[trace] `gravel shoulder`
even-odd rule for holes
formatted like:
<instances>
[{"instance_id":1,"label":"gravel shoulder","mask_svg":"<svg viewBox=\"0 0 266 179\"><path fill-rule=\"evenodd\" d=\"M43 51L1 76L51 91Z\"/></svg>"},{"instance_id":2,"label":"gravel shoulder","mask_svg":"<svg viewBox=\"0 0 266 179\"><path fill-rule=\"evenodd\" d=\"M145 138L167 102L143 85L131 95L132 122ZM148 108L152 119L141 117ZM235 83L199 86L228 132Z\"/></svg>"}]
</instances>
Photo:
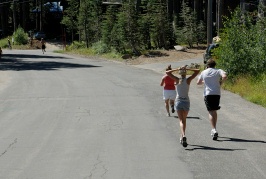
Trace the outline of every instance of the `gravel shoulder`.
<instances>
[{"instance_id":1,"label":"gravel shoulder","mask_svg":"<svg viewBox=\"0 0 266 179\"><path fill-rule=\"evenodd\" d=\"M159 63L174 62L191 59L196 59L203 58L203 54L205 50L193 49L189 49L186 51L168 50L159 50L156 52L160 52L161 55L153 55L147 56L149 55L143 55L137 58L128 59L126 60L126 64L131 65L138 65L154 63Z\"/></svg>"},{"instance_id":2,"label":"gravel shoulder","mask_svg":"<svg viewBox=\"0 0 266 179\"><path fill-rule=\"evenodd\" d=\"M198 49L194 48L192 49L188 49L185 51L178 51L173 49L171 50L153 50L146 54L138 57L135 57L124 60L125 64L130 65L138 65L156 63L176 62L179 61L191 59L196 59L203 58L203 54L205 51L205 49ZM50 41L46 43L47 50L62 50L63 46L61 42L54 41ZM102 58L100 57L95 57L98 58Z\"/></svg>"}]
</instances>

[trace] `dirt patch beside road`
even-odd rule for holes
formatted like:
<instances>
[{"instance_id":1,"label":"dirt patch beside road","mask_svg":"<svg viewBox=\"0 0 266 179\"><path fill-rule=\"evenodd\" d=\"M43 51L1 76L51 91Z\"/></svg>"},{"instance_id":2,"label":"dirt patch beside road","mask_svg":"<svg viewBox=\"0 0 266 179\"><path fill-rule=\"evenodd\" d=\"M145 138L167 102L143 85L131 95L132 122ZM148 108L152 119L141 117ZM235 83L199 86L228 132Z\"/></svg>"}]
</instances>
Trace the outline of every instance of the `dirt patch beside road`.
<instances>
[{"instance_id":1,"label":"dirt patch beside road","mask_svg":"<svg viewBox=\"0 0 266 179\"><path fill-rule=\"evenodd\" d=\"M193 48L194 49L189 49L186 51L178 51L173 49L171 50L156 50L150 51L145 54L138 57L128 58L130 59L125 59L124 62L128 65L136 65L153 63L172 62L173 62L190 59L196 59L203 58L204 48L199 49ZM46 49L49 50L62 50L63 48L63 44L61 41L57 41L49 40L50 41L46 41ZM33 40L31 46L30 44L26 46L25 45L26 49L41 49L41 44L39 40ZM96 57L95 55L95 58L102 58L100 57Z\"/></svg>"},{"instance_id":2,"label":"dirt patch beside road","mask_svg":"<svg viewBox=\"0 0 266 179\"><path fill-rule=\"evenodd\" d=\"M139 57L125 60L127 65L136 65L153 63L172 62L173 62L190 59L198 59L203 58L203 54L205 50L200 49L189 49L185 52L186 51L168 50L162 50L154 51L158 53L153 53L150 55L142 55Z\"/></svg>"}]
</instances>

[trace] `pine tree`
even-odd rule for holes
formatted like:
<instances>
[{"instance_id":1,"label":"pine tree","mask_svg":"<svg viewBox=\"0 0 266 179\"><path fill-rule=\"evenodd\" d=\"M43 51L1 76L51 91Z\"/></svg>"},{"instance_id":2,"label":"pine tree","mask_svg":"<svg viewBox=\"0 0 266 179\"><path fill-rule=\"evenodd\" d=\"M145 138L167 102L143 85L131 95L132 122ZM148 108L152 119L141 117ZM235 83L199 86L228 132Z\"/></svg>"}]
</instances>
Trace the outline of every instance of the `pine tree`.
<instances>
[{"instance_id":1,"label":"pine tree","mask_svg":"<svg viewBox=\"0 0 266 179\"><path fill-rule=\"evenodd\" d=\"M138 22L140 31L140 44L141 48L145 49L147 50L152 48L151 41L150 33L151 25L150 18L148 12L148 0L142 0L141 2L139 16Z\"/></svg>"},{"instance_id":2,"label":"pine tree","mask_svg":"<svg viewBox=\"0 0 266 179\"><path fill-rule=\"evenodd\" d=\"M122 8L121 12L118 15L118 19L117 24L114 29L117 30L117 37L116 39L117 43L114 47L119 50L124 50L119 48L122 48L117 46L118 45L123 45L125 50L126 49L131 49L132 53L135 55L140 55L139 46L139 31L138 18L136 9L135 2L134 0L129 0L128 2L124 2Z\"/></svg>"},{"instance_id":3,"label":"pine tree","mask_svg":"<svg viewBox=\"0 0 266 179\"><path fill-rule=\"evenodd\" d=\"M180 15L180 20L179 25L178 25L176 34L177 38L177 43L180 44L184 43L189 45L189 47L193 47L193 45L196 41L197 43L197 34L199 33L197 27L197 17L195 12L189 7L187 2L185 1L187 0L183 0L182 5L182 7Z\"/></svg>"},{"instance_id":4,"label":"pine tree","mask_svg":"<svg viewBox=\"0 0 266 179\"><path fill-rule=\"evenodd\" d=\"M114 36L113 38L112 32L114 27L117 22L117 18L118 8L117 6L111 6L113 5L109 6L108 6L105 14L104 17L102 24L101 35L102 33L102 38L101 38L103 43L106 44L107 44L107 46L111 48L113 42L115 38Z\"/></svg>"},{"instance_id":5,"label":"pine tree","mask_svg":"<svg viewBox=\"0 0 266 179\"><path fill-rule=\"evenodd\" d=\"M85 40L87 48L93 44L94 43L100 40L101 37L100 32L102 14L101 9L101 5L102 1L100 0L82 0L80 6L79 16L78 19L81 38Z\"/></svg>"},{"instance_id":6,"label":"pine tree","mask_svg":"<svg viewBox=\"0 0 266 179\"><path fill-rule=\"evenodd\" d=\"M62 20L61 23L65 25L68 32L70 32L72 37L72 43L74 40L74 35L77 29L78 29L77 24L78 20L77 20L79 12L78 14L78 12L79 2L75 0L68 0L69 7L64 11L64 15Z\"/></svg>"},{"instance_id":7,"label":"pine tree","mask_svg":"<svg viewBox=\"0 0 266 179\"><path fill-rule=\"evenodd\" d=\"M167 1L165 0L150 0L148 4L148 16L151 22L150 35L151 33L151 41L152 41L155 48L163 48L168 49L170 44L171 34L170 26L171 26L168 20L167 5Z\"/></svg>"}]
</instances>

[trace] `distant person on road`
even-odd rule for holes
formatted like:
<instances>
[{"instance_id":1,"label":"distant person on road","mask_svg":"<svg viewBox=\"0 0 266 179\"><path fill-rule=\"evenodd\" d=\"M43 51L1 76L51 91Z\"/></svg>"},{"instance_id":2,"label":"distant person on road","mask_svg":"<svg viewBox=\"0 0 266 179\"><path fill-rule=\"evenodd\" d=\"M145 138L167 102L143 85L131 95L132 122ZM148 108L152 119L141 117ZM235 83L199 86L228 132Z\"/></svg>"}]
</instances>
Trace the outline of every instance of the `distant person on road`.
<instances>
[{"instance_id":1,"label":"distant person on road","mask_svg":"<svg viewBox=\"0 0 266 179\"><path fill-rule=\"evenodd\" d=\"M175 85L175 81L167 75L164 75L162 78L161 83L160 85L164 87L163 90L163 98L165 102L166 112L167 110L167 116L170 116L169 107L169 103L171 107L171 112L174 113L175 111L174 107L174 103L176 95ZM169 65L166 69L166 71L171 70L171 65Z\"/></svg>"},{"instance_id":2,"label":"distant person on road","mask_svg":"<svg viewBox=\"0 0 266 179\"><path fill-rule=\"evenodd\" d=\"M12 45L14 45L14 37L12 37Z\"/></svg>"},{"instance_id":3,"label":"distant person on road","mask_svg":"<svg viewBox=\"0 0 266 179\"><path fill-rule=\"evenodd\" d=\"M12 47L11 44L9 37L8 39L8 47L11 51Z\"/></svg>"},{"instance_id":4,"label":"distant person on road","mask_svg":"<svg viewBox=\"0 0 266 179\"><path fill-rule=\"evenodd\" d=\"M0 46L0 58L1 60L2 52L2 48Z\"/></svg>"},{"instance_id":5,"label":"distant person on road","mask_svg":"<svg viewBox=\"0 0 266 179\"><path fill-rule=\"evenodd\" d=\"M217 119L217 112L220 108L220 103L221 89L220 89L223 82L227 79L227 75L226 72L221 69L215 69L216 63L213 59L209 59L207 62L207 66L205 70L201 72L201 73L198 79L197 84L199 85L204 83L204 98L205 104L209 113L209 118L211 125L212 128L211 133L213 140L217 140L218 136L218 133L216 129Z\"/></svg>"},{"instance_id":6,"label":"distant person on road","mask_svg":"<svg viewBox=\"0 0 266 179\"><path fill-rule=\"evenodd\" d=\"M44 39L42 38L41 37L41 41L40 41L43 54L45 54L43 53L47 51L45 50L46 48L46 43Z\"/></svg>"},{"instance_id":7,"label":"distant person on road","mask_svg":"<svg viewBox=\"0 0 266 179\"><path fill-rule=\"evenodd\" d=\"M184 66L179 68L167 71L166 70L166 74L174 80L175 80L176 84L176 89L177 93L175 101L175 107L179 119L181 134L180 139L180 143L184 146L182 147L187 147L187 139L185 134L186 130L186 120L188 113L190 109L190 101L188 93L189 93L189 89L191 81L198 75L200 70L198 69L187 68L187 66ZM179 71L179 75L181 75L181 78L176 76L172 74L175 71ZM193 72L192 76L186 77L187 73L187 71L193 71Z\"/></svg>"}]
</instances>

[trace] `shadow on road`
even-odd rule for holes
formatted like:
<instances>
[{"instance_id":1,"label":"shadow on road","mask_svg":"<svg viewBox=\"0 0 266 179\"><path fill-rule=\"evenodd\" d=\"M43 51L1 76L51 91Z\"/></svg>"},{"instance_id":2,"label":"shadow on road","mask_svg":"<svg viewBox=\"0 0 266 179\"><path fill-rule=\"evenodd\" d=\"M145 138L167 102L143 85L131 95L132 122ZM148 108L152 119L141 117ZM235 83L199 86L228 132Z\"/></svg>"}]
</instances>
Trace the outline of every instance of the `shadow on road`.
<instances>
[{"instance_id":1,"label":"shadow on road","mask_svg":"<svg viewBox=\"0 0 266 179\"><path fill-rule=\"evenodd\" d=\"M194 116L187 116L187 119L200 119L201 121L200 117ZM176 118L178 118L178 116L173 116Z\"/></svg>"},{"instance_id":2,"label":"shadow on road","mask_svg":"<svg viewBox=\"0 0 266 179\"><path fill-rule=\"evenodd\" d=\"M5 54L2 56L2 60L0 61L5 60L9 60L20 59L27 58L27 59L29 58L32 59L30 58L35 59L41 58L54 59L67 59L67 57L54 56L48 55L41 55L25 54Z\"/></svg>"},{"instance_id":3,"label":"shadow on road","mask_svg":"<svg viewBox=\"0 0 266 179\"><path fill-rule=\"evenodd\" d=\"M224 137L220 137L220 135L217 141L225 141L240 142L249 142L262 143L266 143L266 141L256 140L252 140L242 139L236 138Z\"/></svg>"},{"instance_id":4,"label":"shadow on road","mask_svg":"<svg viewBox=\"0 0 266 179\"><path fill-rule=\"evenodd\" d=\"M235 149L219 148L211 147L199 145L189 145L187 146L191 146L195 148L187 149L185 149L191 151L196 150L200 150L198 149L205 150L215 150L228 151L243 150L247 150L245 149ZM241 139L237 138L223 137L219 136L218 140L216 140L221 142L224 141L241 142L247 142L262 143L266 143L266 141L257 140L253 140Z\"/></svg>"},{"instance_id":5,"label":"shadow on road","mask_svg":"<svg viewBox=\"0 0 266 179\"><path fill-rule=\"evenodd\" d=\"M47 61L24 61L20 59L27 58L27 59L31 58L33 59L40 58L44 58L44 56L38 55L33 55L17 54L19 55L7 54L9 55L5 55L5 57L0 60L0 70L3 71L11 71L9 70L17 71L36 70L42 71L49 70L57 70L63 68L70 68L68 69L75 68L86 68L99 67L101 66L88 65L63 62ZM56 59L66 59L65 57L51 56L45 56L45 58Z\"/></svg>"},{"instance_id":6,"label":"shadow on road","mask_svg":"<svg viewBox=\"0 0 266 179\"><path fill-rule=\"evenodd\" d=\"M185 149L189 151L200 150L211 150L215 151L213 150L220 151L232 151L243 150L247 150L245 149L236 149L222 148L211 147L207 146L197 145L187 145L190 146L194 147L190 149Z\"/></svg>"}]
</instances>

